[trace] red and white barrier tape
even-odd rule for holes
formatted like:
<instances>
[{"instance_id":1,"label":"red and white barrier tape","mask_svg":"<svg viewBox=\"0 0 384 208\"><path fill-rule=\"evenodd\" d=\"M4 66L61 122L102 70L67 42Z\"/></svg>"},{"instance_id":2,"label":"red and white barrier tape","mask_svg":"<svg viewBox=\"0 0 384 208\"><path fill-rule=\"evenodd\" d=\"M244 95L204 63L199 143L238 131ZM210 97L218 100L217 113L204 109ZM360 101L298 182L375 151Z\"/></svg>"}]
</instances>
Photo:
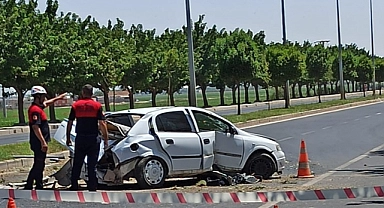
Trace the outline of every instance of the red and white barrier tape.
<instances>
[{"instance_id":1,"label":"red and white barrier tape","mask_svg":"<svg viewBox=\"0 0 384 208\"><path fill-rule=\"evenodd\" d=\"M250 192L228 193L154 193L122 192L102 191L93 192L83 191L35 190L25 190L3 189L0 190L0 198L6 199L10 197L17 199L27 199L45 201L70 202L90 203L152 203L156 204L165 203L206 203L210 204L215 203L231 203L287 201L323 200L332 199L348 199L359 198L384 197L384 186L377 186L375 187L354 188L302 191L263 192Z\"/></svg>"}]
</instances>

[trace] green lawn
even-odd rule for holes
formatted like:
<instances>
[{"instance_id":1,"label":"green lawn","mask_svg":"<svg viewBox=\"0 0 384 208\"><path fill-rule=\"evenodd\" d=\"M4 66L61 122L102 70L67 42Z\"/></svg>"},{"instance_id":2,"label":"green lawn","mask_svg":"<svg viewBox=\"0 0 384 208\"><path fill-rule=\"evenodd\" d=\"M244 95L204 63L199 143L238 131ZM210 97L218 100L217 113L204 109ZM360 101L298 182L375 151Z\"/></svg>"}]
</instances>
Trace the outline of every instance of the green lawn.
<instances>
[{"instance_id":1,"label":"green lawn","mask_svg":"<svg viewBox=\"0 0 384 208\"><path fill-rule=\"evenodd\" d=\"M18 143L5 145L1 145L0 148L0 161L1 161L14 158L13 157L13 155L33 155L33 153L30 149L29 144L29 142L21 142L23 143ZM56 141L52 139L52 141L48 143L48 153L53 153L63 151L68 149Z\"/></svg>"}]
</instances>

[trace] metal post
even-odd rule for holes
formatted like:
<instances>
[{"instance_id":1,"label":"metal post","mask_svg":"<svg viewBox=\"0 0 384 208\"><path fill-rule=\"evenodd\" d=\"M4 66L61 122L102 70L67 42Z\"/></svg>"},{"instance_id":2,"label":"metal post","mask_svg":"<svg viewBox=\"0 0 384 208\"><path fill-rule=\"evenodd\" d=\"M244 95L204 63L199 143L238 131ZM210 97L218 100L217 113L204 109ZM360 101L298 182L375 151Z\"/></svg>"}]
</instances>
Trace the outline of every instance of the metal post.
<instances>
[{"instance_id":1,"label":"metal post","mask_svg":"<svg viewBox=\"0 0 384 208\"><path fill-rule=\"evenodd\" d=\"M285 5L284 0L281 0L282 16L282 21L283 39L283 44L285 45L287 41L286 36L286 32L285 15ZM285 84L285 93L284 91L285 97L285 108L289 108L290 104L290 93L289 84L289 80L287 80Z\"/></svg>"},{"instance_id":2,"label":"metal post","mask_svg":"<svg viewBox=\"0 0 384 208\"><path fill-rule=\"evenodd\" d=\"M340 84L340 88L341 100L344 100L345 98L345 94L343 74L343 70L342 55L342 48L341 39L340 22L340 17L339 4L339 0L336 0L337 6L337 15L338 33L338 40L339 58L339 68Z\"/></svg>"},{"instance_id":3,"label":"metal post","mask_svg":"<svg viewBox=\"0 0 384 208\"><path fill-rule=\"evenodd\" d=\"M189 0L185 0L186 8L187 29L188 47L188 58L189 64L190 80L190 84L189 89L190 87L189 94L190 92L189 98L190 96L190 106L196 106L196 82L195 75L194 62L193 45L192 30L190 12L190 5Z\"/></svg>"},{"instance_id":4,"label":"metal post","mask_svg":"<svg viewBox=\"0 0 384 208\"><path fill-rule=\"evenodd\" d=\"M373 21L373 17L372 0L370 0L370 19L371 35L371 39L372 55L372 59L373 75L372 79L373 85L373 96L377 95L376 94L376 80L375 76L376 76L375 70L376 72L375 68L374 45L374 38Z\"/></svg>"},{"instance_id":5,"label":"metal post","mask_svg":"<svg viewBox=\"0 0 384 208\"><path fill-rule=\"evenodd\" d=\"M6 118L7 118L6 102L5 96L5 92L4 85L2 85L2 95L3 109L3 117Z\"/></svg>"}]
</instances>

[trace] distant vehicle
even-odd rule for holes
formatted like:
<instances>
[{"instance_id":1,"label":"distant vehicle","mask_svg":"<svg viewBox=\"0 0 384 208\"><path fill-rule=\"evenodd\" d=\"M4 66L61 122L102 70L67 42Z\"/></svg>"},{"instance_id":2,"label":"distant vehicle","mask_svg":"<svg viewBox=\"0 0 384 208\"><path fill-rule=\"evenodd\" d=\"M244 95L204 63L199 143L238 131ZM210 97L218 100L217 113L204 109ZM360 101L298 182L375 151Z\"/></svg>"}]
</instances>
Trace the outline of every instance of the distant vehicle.
<instances>
[{"instance_id":1,"label":"distant vehicle","mask_svg":"<svg viewBox=\"0 0 384 208\"><path fill-rule=\"evenodd\" d=\"M100 153L97 168L98 183L111 186L123 184L124 179L135 178L141 188L157 188L162 187L166 178L179 177L190 177L216 170L228 173L242 173L253 174L268 178L275 173L281 174L285 163L285 155L278 143L272 139L265 136L249 133L238 128L232 123L211 111L194 107L164 107L158 108L154 107L112 112L106 114L110 139L110 146L104 151L102 142L100 146ZM66 186L70 185L70 173L72 158L66 165L54 175L60 184ZM66 139L65 132L67 121L63 121L57 131L54 137L57 141L64 145ZM82 169L81 179L87 180L86 168ZM74 145L76 145L74 128L72 128L71 136ZM73 145L69 150L73 152Z\"/></svg>"}]
</instances>

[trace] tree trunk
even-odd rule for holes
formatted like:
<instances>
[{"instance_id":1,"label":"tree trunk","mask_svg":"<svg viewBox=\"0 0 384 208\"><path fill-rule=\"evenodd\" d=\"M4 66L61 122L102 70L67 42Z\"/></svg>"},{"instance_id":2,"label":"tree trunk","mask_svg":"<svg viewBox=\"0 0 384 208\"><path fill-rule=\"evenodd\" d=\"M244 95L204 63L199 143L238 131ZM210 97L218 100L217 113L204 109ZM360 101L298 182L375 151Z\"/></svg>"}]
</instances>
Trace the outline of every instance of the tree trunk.
<instances>
[{"instance_id":1,"label":"tree trunk","mask_svg":"<svg viewBox=\"0 0 384 208\"><path fill-rule=\"evenodd\" d=\"M249 101L249 91L250 83L249 82L245 82L244 85L245 99L245 103L247 104L251 103Z\"/></svg>"},{"instance_id":2,"label":"tree trunk","mask_svg":"<svg viewBox=\"0 0 384 208\"><path fill-rule=\"evenodd\" d=\"M157 106L156 103L156 99L157 91L156 87L152 87L151 93L152 93L151 97L152 101L152 107L156 107Z\"/></svg>"},{"instance_id":3,"label":"tree trunk","mask_svg":"<svg viewBox=\"0 0 384 208\"><path fill-rule=\"evenodd\" d=\"M278 93L279 87L277 86L275 86L275 94L276 92L275 96L276 100L279 100L279 93L278 95L279 91Z\"/></svg>"},{"instance_id":4,"label":"tree trunk","mask_svg":"<svg viewBox=\"0 0 384 208\"><path fill-rule=\"evenodd\" d=\"M171 93L169 94L170 98L171 106L175 106L174 92L173 94L171 90Z\"/></svg>"},{"instance_id":5,"label":"tree trunk","mask_svg":"<svg viewBox=\"0 0 384 208\"><path fill-rule=\"evenodd\" d=\"M53 102L53 104L49 106L49 115L50 119L49 122L58 122L57 118L56 120L55 109L55 105ZM48 92L49 98L50 99L55 97L55 94L53 93Z\"/></svg>"},{"instance_id":6,"label":"tree trunk","mask_svg":"<svg viewBox=\"0 0 384 208\"><path fill-rule=\"evenodd\" d=\"M237 104L238 106L237 115L240 115L241 114L241 110L240 107L241 109L240 102L241 104L240 99L240 84L236 85L238 86L237 89L238 95L237 100L238 98Z\"/></svg>"},{"instance_id":7,"label":"tree trunk","mask_svg":"<svg viewBox=\"0 0 384 208\"><path fill-rule=\"evenodd\" d=\"M355 81L352 81L352 92L355 92L356 87L355 86Z\"/></svg>"},{"instance_id":8,"label":"tree trunk","mask_svg":"<svg viewBox=\"0 0 384 208\"><path fill-rule=\"evenodd\" d=\"M366 83L362 84L362 88L364 97L366 97L366 93L365 84Z\"/></svg>"},{"instance_id":9,"label":"tree trunk","mask_svg":"<svg viewBox=\"0 0 384 208\"><path fill-rule=\"evenodd\" d=\"M109 96L109 91L108 89L103 87L102 91L104 96L105 111L110 111L110 107Z\"/></svg>"},{"instance_id":10,"label":"tree trunk","mask_svg":"<svg viewBox=\"0 0 384 208\"><path fill-rule=\"evenodd\" d=\"M321 102L321 84L322 83L318 82L318 98L320 104Z\"/></svg>"},{"instance_id":11,"label":"tree trunk","mask_svg":"<svg viewBox=\"0 0 384 208\"><path fill-rule=\"evenodd\" d=\"M378 82L379 86L379 91L380 89L379 94L380 95L382 95L382 82Z\"/></svg>"},{"instance_id":12,"label":"tree trunk","mask_svg":"<svg viewBox=\"0 0 384 208\"><path fill-rule=\"evenodd\" d=\"M303 86L301 82L299 82L298 85L299 97L302 98L303 98L302 87Z\"/></svg>"},{"instance_id":13,"label":"tree trunk","mask_svg":"<svg viewBox=\"0 0 384 208\"><path fill-rule=\"evenodd\" d=\"M223 106L225 105L224 92L225 94L225 87L221 87L223 88L220 88L220 93L219 91L220 95L220 105Z\"/></svg>"},{"instance_id":14,"label":"tree trunk","mask_svg":"<svg viewBox=\"0 0 384 208\"><path fill-rule=\"evenodd\" d=\"M334 87L334 82L331 81L330 84L330 91L331 89L330 94L334 94L334 90L333 85Z\"/></svg>"},{"instance_id":15,"label":"tree trunk","mask_svg":"<svg viewBox=\"0 0 384 208\"><path fill-rule=\"evenodd\" d=\"M269 86L267 86L265 90L266 92L266 101L270 101L269 88Z\"/></svg>"},{"instance_id":16,"label":"tree trunk","mask_svg":"<svg viewBox=\"0 0 384 208\"><path fill-rule=\"evenodd\" d=\"M22 90L16 87L13 88L16 90L18 98L18 111L19 123L17 124L24 125L26 124L24 112L23 105L23 100L25 93L22 92Z\"/></svg>"},{"instance_id":17,"label":"tree trunk","mask_svg":"<svg viewBox=\"0 0 384 208\"><path fill-rule=\"evenodd\" d=\"M201 86L203 101L203 108L205 108L210 107L208 101L206 93L207 85L205 84L201 84L203 85L199 85Z\"/></svg>"},{"instance_id":18,"label":"tree trunk","mask_svg":"<svg viewBox=\"0 0 384 208\"><path fill-rule=\"evenodd\" d=\"M328 94L327 83L326 81L324 84L323 82L324 90L324 94L327 95Z\"/></svg>"},{"instance_id":19,"label":"tree trunk","mask_svg":"<svg viewBox=\"0 0 384 208\"><path fill-rule=\"evenodd\" d=\"M352 92L350 90L350 81L346 81L347 83L347 89L348 93Z\"/></svg>"},{"instance_id":20,"label":"tree trunk","mask_svg":"<svg viewBox=\"0 0 384 208\"><path fill-rule=\"evenodd\" d=\"M133 90L128 87L127 88L129 99L130 109L134 109L134 102L135 104Z\"/></svg>"},{"instance_id":21,"label":"tree trunk","mask_svg":"<svg viewBox=\"0 0 384 208\"><path fill-rule=\"evenodd\" d=\"M296 83L292 83L292 98L296 98L296 92L295 91Z\"/></svg>"},{"instance_id":22,"label":"tree trunk","mask_svg":"<svg viewBox=\"0 0 384 208\"><path fill-rule=\"evenodd\" d=\"M236 92L237 86L235 83L232 87L232 98L233 102L232 100L232 105L236 104L237 103L236 98Z\"/></svg>"},{"instance_id":23,"label":"tree trunk","mask_svg":"<svg viewBox=\"0 0 384 208\"><path fill-rule=\"evenodd\" d=\"M256 100L253 102L260 102L259 88L258 90L259 86L257 83L254 87L255 92L255 96Z\"/></svg>"},{"instance_id":24,"label":"tree trunk","mask_svg":"<svg viewBox=\"0 0 384 208\"><path fill-rule=\"evenodd\" d=\"M305 97L310 97L311 95L310 94L310 90L309 83L307 83L306 86L306 92L307 96Z\"/></svg>"}]
</instances>

